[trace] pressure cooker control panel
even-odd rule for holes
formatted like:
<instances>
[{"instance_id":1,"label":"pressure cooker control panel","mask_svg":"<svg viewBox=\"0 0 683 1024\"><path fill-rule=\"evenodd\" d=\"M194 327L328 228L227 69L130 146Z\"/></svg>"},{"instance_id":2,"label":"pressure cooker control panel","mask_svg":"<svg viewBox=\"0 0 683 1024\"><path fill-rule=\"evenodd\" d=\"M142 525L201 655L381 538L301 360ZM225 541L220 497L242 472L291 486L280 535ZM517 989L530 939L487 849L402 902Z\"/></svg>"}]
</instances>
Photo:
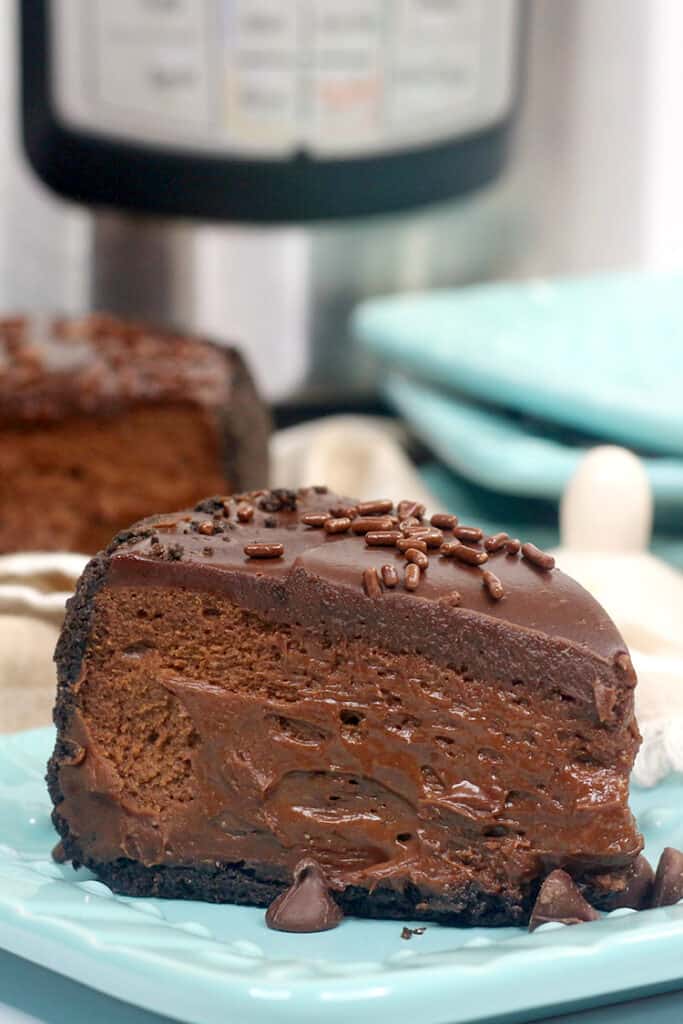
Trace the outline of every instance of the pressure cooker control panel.
<instances>
[{"instance_id":1,"label":"pressure cooker control panel","mask_svg":"<svg viewBox=\"0 0 683 1024\"><path fill-rule=\"evenodd\" d=\"M374 212L445 197L491 180L503 162L504 136L515 106L520 18L517 0L190 0L35 0L21 5L24 136L29 156L41 176L58 190L88 200L187 214L275 220ZM170 172L177 187L167 187Z\"/></svg>"},{"instance_id":2,"label":"pressure cooker control panel","mask_svg":"<svg viewBox=\"0 0 683 1024\"><path fill-rule=\"evenodd\" d=\"M50 14L55 56L52 85L60 118L73 127L146 143L181 145L226 153L286 157L301 149L326 157L393 150L472 131L492 123L510 111L513 95L515 42L515 0L343 0L216 0L210 3L181 0L52 0Z\"/></svg>"}]
</instances>

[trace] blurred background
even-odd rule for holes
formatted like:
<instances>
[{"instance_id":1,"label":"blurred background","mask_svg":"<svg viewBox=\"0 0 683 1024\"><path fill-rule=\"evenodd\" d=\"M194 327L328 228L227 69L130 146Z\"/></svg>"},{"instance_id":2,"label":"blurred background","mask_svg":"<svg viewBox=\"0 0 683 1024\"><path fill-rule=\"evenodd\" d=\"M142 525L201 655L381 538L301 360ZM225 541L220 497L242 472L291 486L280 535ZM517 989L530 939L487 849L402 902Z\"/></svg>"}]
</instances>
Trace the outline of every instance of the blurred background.
<instances>
[{"instance_id":1,"label":"blurred background","mask_svg":"<svg viewBox=\"0 0 683 1024\"><path fill-rule=\"evenodd\" d=\"M611 613L631 648L640 678L638 716L645 740L635 778L647 786L682 766L683 560L683 150L683 4L673 0L0 0L0 732L48 724L54 693L52 654L67 598L94 547L73 537L109 537L134 519L224 491L262 485L268 451L271 486L322 484L354 497L412 499L476 525L561 550L560 564L588 586ZM261 405L237 356L230 355L232 389L222 390L223 352L186 348L129 321L141 321L235 346L253 375ZM51 1008L24 1016L17 996L18 1017L0 1001L0 1020L53 1020ZM204 470L190 442L185 462L167 458L205 430ZM97 310L122 318L53 323L51 316L83 317ZM184 479L192 494L176 498Z\"/></svg>"}]
</instances>

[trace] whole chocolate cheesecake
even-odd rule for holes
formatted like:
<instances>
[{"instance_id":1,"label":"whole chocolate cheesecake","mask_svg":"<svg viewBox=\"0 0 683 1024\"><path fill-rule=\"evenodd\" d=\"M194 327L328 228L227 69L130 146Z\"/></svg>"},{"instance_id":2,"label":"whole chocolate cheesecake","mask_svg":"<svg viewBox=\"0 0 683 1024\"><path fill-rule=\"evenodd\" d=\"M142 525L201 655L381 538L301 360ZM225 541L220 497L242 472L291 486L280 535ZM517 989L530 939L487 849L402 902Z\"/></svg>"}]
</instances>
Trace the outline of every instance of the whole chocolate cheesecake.
<instances>
[{"instance_id":1,"label":"whole chocolate cheesecake","mask_svg":"<svg viewBox=\"0 0 683 1024\"><path fill-rule=\"evenodd\" d=\"M93 553L108 543L114 532L161 507L182 507L213 491L241 490L265 483L267 476L268 416L239 352L193 337L102 314L76 318L12 317L0 321L0 553L18 550L67 550Z\"/></svg>"},{"instance_id":2,"label":"whole chocolate cheesecake","mask_svg":"<svg viewBox=\"0 0 683 1024\"><path fill-rule=\"evenodd\" d=\"M310 888L326 877L336 904L348 914L469 924L525 923L543 880L556 868L570 876L593 906L609 908L632 882L642 843L628 806L629 773L640 741L633 708L635 676L624 642L606 613L582 587L557 569L549 555L502 534L491 537L444 514L427 521L422 506L388 500L359 504L319 489L264 491L202 501L194 510L146 519L122 534L89 564L71 601L56 654L60 684L54 718L59 732L48 776L62 858L90 867L114 892L267 906L286 891L296 870Z\"/></svg>"}]
</instances>

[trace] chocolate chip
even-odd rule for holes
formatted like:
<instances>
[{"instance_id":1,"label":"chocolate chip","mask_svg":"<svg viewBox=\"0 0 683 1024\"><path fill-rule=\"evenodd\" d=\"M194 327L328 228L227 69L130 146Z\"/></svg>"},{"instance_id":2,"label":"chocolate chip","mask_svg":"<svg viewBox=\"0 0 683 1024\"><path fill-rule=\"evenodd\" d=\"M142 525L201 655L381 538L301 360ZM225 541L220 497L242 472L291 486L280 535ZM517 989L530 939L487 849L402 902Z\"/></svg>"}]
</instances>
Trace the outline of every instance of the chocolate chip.
<instances>
[{"instance_id":1,"label":"chocolate chip","mask_svg":"<svg viewBox=\"0 0 683 1024\"><path fill-rule=\"evenodd\" d=\"M654 882L652 906L657 907L674 905L683 898L683 852L671 847L667 847L663 850L658 864Z\"/></svg>"},{"instance_id":2,"label":"chocolate chip","mask_svg":"<svg viewBox=\"0 0 683 1024\"><path fill-rule=\"evenodd\" d=\"M208 521L204 521L197 526L197 530L201 535L212 536L214 533L214 524Z\"/></svg>"},{"instance_id":3,"label":"chocolate chip","mask_svg":"<svg viewBox=\"0 0 683 1024\"><path fill-rule=\"evenodd\" d=\"M66 863L69 858L68 858L62 841L59 841L52 850L51 855L54 861L59 864Z\"/></svg>"},{"instance_id":4,"label":"chocolate chip","mask_svg":"<svg viewBox=\"0 0 683 1024\"><path fill-rule=\"evenodd\" d=\"M529 923L529 932L533 931L541 925L550 922L558 922L568 925L578 924L599 919L600 915L584 898L568 873L558 868L548 875L542 885L533 908Z\"/></svg>"},{"instance_id":5,"label":"chocolate chip","mask_svg":"<svg viewBox=\"0 0 683 1024\"><path fill-rule=\"evenodd\" d=\"M645 857L641 855L636 860L633 866L632 874L624 880L624 888L613 892L609 899L609 910L625 907L637 910L647 909L652 906L653 886L655 875L651 866Z\"/></svg>"},{"instance_id":6,"label":"chocolate chip","mask_svg":"<svg viewBox=\"0 0 683 1024\"><path fill-rule=\"evenodd\" d=\"M236 513L237 519L241 522L248 522L254 517L254 506L247 503L243 502L237 505Z\"/></svg>"},{"instance_id":7,"label":"chocolate chip","mask_svg":"<svg viewBox=\"0 0 683 1024\"><path fill-rule=\"evenodd\" d=\"M310 858L304 858L295 867L293 884L286 892L277 897L267 910L265 917L267 926L275 930L298 933L313 933L331 929L340 924L343 919L342 911L332 897L329 883L317 862Z\"/></svg>"}]
</instances>

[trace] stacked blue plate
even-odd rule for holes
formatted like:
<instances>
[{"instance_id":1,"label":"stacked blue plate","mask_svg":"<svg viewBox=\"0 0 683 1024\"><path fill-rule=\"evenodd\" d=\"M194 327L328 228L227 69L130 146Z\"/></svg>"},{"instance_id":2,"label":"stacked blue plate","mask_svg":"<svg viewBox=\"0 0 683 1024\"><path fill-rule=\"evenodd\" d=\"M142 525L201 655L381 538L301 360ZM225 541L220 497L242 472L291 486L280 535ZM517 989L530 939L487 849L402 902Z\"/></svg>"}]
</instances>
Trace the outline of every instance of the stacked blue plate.
<instances>
[{"instance_id":1,"label":"stacked blue plate","mask_svg":"<svg viewBox=\"0 0 683 1024\"><path fill-rule=\"evenodd\" d=\"M381 362L383 393L439 463L425 472L442 499L475 510L484 503L496 523L526 519L519 524L550 541L556 536L557 502L584 452L597 444L618 443L634 449L644 460L655 498L658 530L668 557L683 564L683 559L683 501L683 274L618 274L570 280L488 285L366 302L355 313L355 331L362 345Z\"/></svg>"}]
</instances>

